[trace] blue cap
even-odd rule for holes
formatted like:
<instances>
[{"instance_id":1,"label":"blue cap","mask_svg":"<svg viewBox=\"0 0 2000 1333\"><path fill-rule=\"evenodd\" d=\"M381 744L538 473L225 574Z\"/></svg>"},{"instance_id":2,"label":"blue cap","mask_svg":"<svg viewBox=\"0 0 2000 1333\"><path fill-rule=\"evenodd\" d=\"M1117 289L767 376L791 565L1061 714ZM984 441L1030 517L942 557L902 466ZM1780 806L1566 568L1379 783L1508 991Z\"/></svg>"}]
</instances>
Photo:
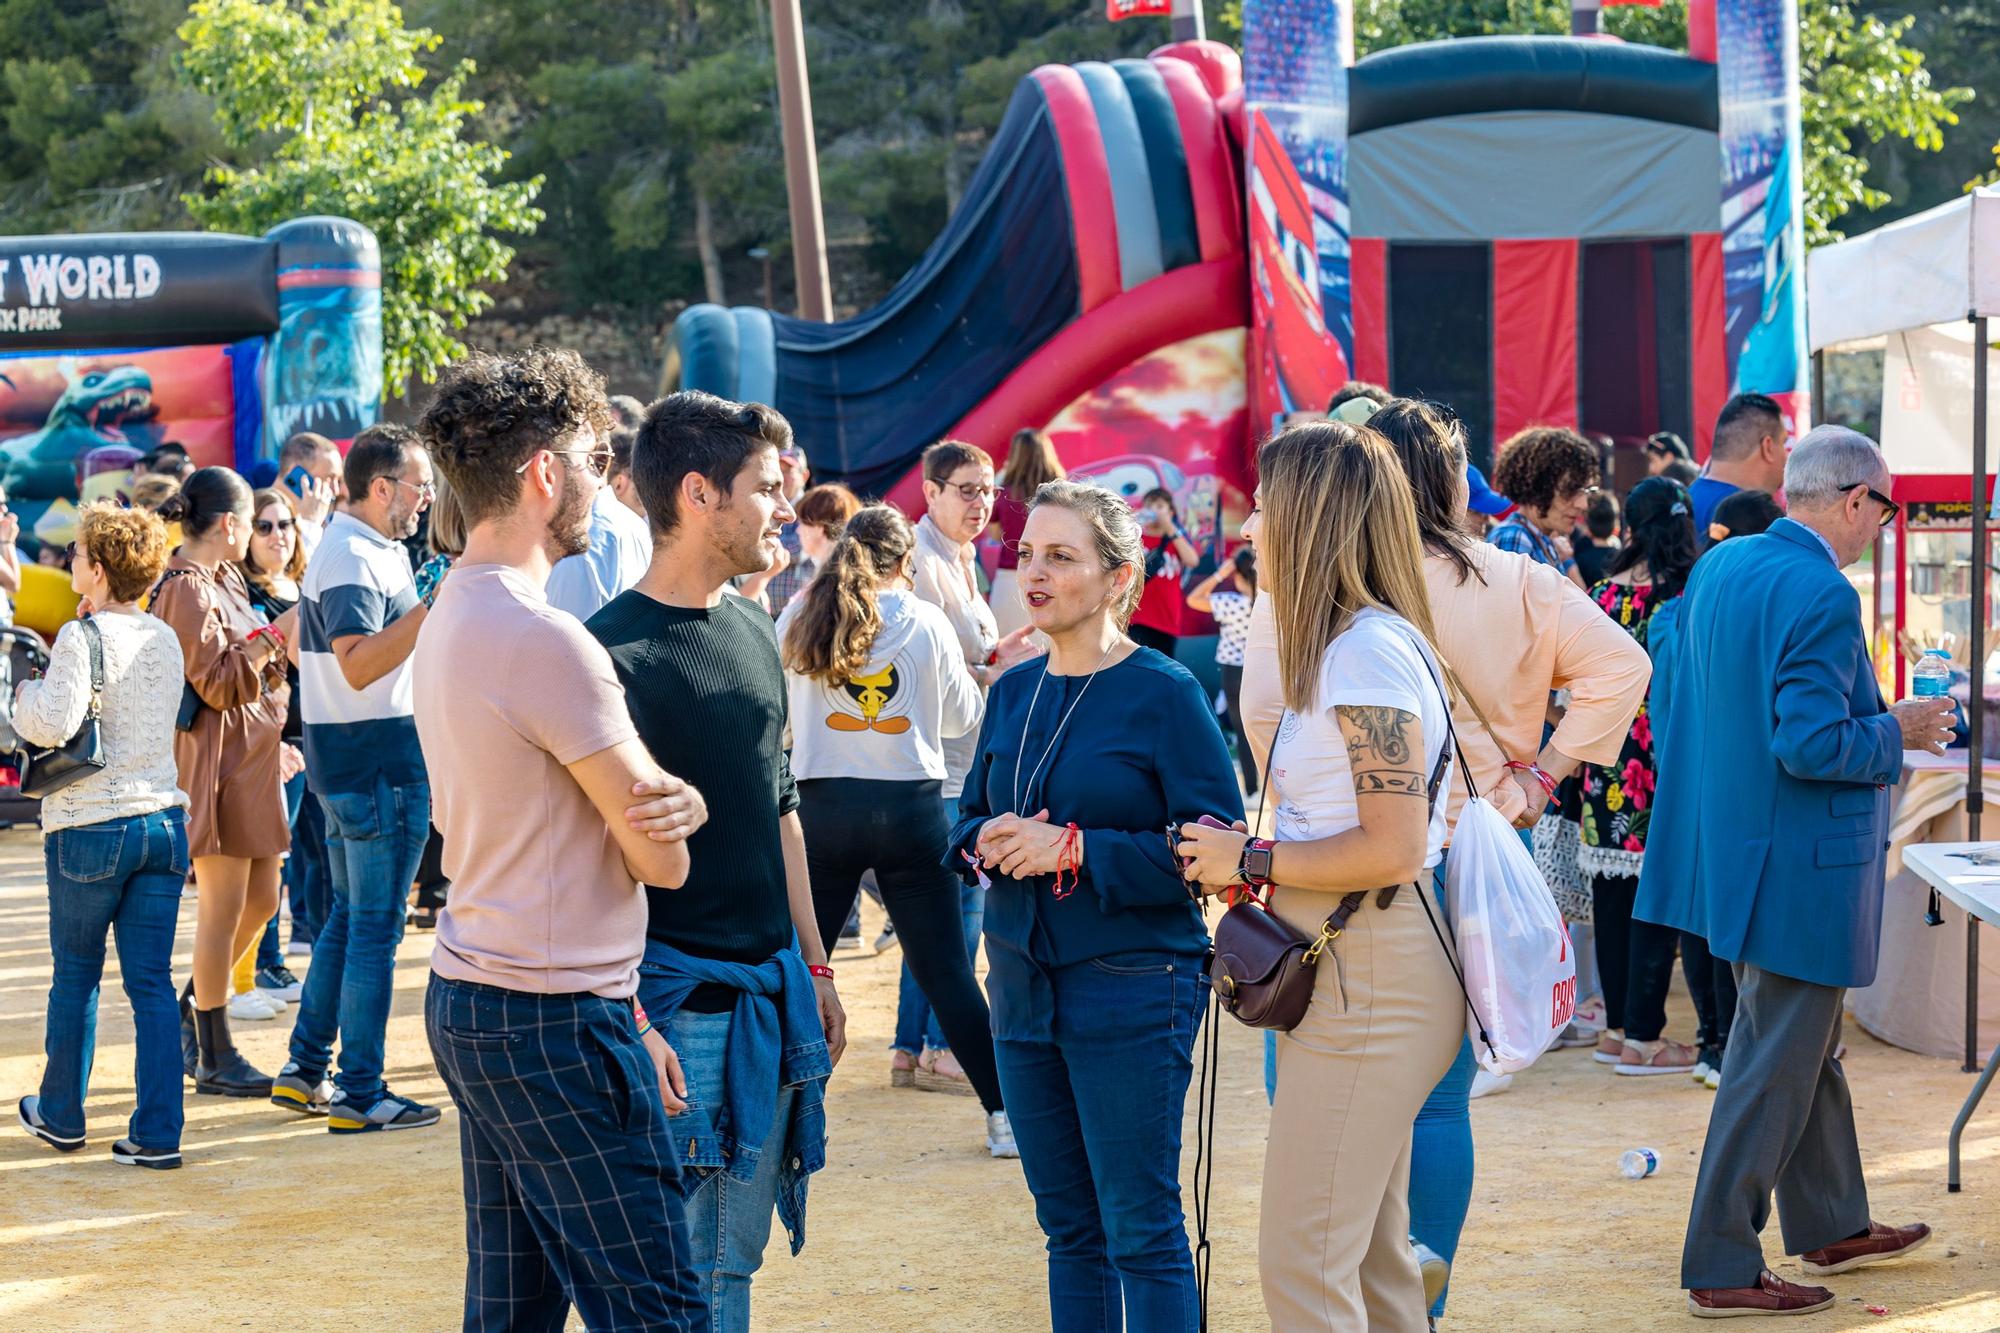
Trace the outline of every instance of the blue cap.
<instances>
[{"instance_id":1,"label":"blue cap","mask_svg":"<svg viewBox=\"0 0 2000 1333\"><path fill-rule=\"evenodd\" d=\"M1515 507L1509 500L1492 489L1482 471L1474 465L1468 463L1465 468L1469 491L1469 506L1473 511L1492 517L1502 516Z\"/></svg>"}]
</instances>

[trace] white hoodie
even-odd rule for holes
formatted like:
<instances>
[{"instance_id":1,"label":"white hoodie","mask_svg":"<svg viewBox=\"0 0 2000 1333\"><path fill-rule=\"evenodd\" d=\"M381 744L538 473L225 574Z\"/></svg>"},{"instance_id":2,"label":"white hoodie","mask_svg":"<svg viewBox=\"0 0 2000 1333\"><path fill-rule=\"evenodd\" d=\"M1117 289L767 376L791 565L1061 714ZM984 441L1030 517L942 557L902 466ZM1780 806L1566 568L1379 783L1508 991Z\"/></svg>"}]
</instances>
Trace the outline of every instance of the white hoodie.
<instances>
[{"instance_id":1,"label":"white hoodie","mask_svg":"<svg viewBox=\"0 0 2000 1333\"><path fill-rule=\"evenodd\" d=\"M974 733L983 715L984 696L970 672L956 632L942 610L907 591L893 590L877 594L883 625L871 647L869 664L861 674L837 685L787 672L793 747L790 767L797 780L844 777L891 781L946 780L944 742ZM794 599L779 617L776 628L781 650L804 597Z\"/></svg>"}]
</instances>

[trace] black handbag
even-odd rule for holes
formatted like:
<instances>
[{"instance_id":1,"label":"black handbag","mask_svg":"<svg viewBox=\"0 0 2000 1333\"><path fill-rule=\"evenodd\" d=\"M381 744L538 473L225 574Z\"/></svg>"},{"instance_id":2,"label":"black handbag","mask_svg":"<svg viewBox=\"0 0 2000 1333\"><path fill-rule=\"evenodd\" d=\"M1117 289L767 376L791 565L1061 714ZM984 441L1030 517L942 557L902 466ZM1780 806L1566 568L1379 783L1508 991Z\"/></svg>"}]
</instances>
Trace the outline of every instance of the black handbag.
<instances>
[{"instance_id":1,"label":"black handbag","mask_svg":"<svg viewBox=\"0 0 2000 1333\"><path fill-rule=\"evenodd\" d=\"M24 796L40 800L105 767L99 721L104 672L101 632L94 620L86 617L79 622L88 644L91 674L91 697L87 715L75 734L57 748L25 746L19 756L20 790Z\"/></svg>"}]
</instances>

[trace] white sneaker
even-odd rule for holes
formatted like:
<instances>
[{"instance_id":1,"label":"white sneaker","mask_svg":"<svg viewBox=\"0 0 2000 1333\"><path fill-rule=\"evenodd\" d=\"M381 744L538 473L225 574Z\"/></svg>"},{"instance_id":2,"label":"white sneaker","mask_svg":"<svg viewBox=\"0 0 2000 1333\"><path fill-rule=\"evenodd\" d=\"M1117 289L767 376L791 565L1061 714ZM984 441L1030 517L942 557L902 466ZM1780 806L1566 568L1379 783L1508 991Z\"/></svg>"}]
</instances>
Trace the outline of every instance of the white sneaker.
<instances>
[{"instance_id":1,"label":"white sneaker","mask_svg":"<svg viewBox=\"0 0 2000 1333\"><path fill-rule=\"evenodd\" d=\"M265 1021L274 1019L286 1011L286 1006L274 1003L254 990L232 996L227 1005L227 1011L231 1021Z\"/></svg>"},{"instance_id":2,"label":"white sneaker","mask_svg":"<svg viewBox=\"0 0 2000 1333\"><path fill-rule=\"evenodd\" d=\"M991 1156L996 1159L1018 1159L1020 1155L1007 1114L1004 1110L991 1113L986 1116L986 1146Z\"/></svg>"},{"instance_id":3,"label":"white sneaker","mask_svg":"<svg viewBox=\"0 0 2000 1333\"><path fill-rule=\"evenodd\" d=\"M1719 1067L1711 1068L1703 1080L1704 1085L1711 1091L1719 1089L1721 1071Z\"/></svg>"},{"instance_id":4,"label":"white sneaker","mask_svg":"<svg viewBox=\"0 0 2000 1333\"><path fill-rule=\"evenodd\" d=\"M888 926L879 934L874 942L874 951L878 955L898 947L900 942L893 928Z\"/></svg>"},{"instance_id":5,"label":"white sneaker","mask_svg":"<svg viewBox=\"0 0 2000 1333\"><path fill-rule=\"evenodd\" d=\"M1469 1095L1470 1100L1505 1092L1513 1082L1513 1074L1495 1075L1483 1068L1476 1070Z\"/></svg>"}]
</instances>

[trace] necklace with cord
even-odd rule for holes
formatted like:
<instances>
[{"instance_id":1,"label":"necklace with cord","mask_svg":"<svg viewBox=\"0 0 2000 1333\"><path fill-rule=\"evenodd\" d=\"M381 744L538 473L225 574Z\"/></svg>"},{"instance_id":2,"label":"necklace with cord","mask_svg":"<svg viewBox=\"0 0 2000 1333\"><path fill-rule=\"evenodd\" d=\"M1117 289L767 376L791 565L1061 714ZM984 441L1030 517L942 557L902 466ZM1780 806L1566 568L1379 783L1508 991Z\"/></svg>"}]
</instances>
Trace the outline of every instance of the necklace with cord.
<instances>
[{"instance_id":1,"label":"necklace with cord","mask_svg":"<svg viewBox=\"0 0 2000 1333\"><path fill-rule=\"evenodd\" d=\"M1066 726L1096 676L1124 640L1122 634L1110 644L1069 705L1061 714L1048 744L1029 777L1026 790L1030 796L1064 733ZM1074 822L1069 822L1058 850L1058 861L1053 895L1060 902L1074 891L1077 870L1080 859L1080 830ZM1020 767L1042 685L1050 673L1045 668L1037 683L1024 719L1020 743L1014 768L1013 811L1018 816L1022 815ZM1063 881L1066 870L1070 879L1069 887L1065 889Z\"/></svg>"}]
</instances>

